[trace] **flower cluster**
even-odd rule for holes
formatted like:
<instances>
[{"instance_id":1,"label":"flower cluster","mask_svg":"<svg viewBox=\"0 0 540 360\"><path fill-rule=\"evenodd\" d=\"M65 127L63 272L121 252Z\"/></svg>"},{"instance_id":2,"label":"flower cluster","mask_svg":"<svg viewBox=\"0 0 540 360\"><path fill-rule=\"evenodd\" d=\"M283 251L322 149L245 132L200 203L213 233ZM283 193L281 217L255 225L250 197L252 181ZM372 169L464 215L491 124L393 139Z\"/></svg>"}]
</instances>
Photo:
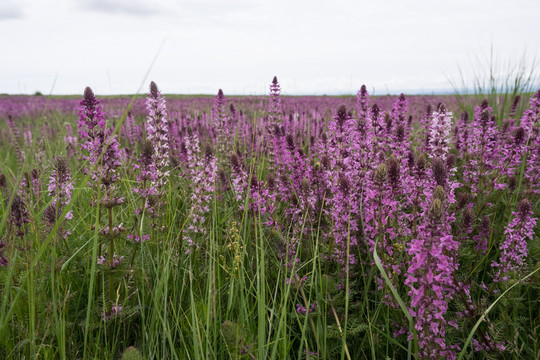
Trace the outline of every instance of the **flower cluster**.
<instances>
[{"instance_id":1,"label":"flower cluster","mask_svg":"<svg viewBox=\"0 0 540 360\"><path fill-rule=\"evenodd\" d=\"M214 194L214 187L217 174L217 160L210 148L206 148L204 152L201 152L198 136L192 133L186 136L185 141L185 146L187 155L186 170L186 175L193 184L191 196L192 209L188 225L184 230L184 236L189 247L185 252L190 252L195 248L199 247L198 243L193 239L194 234L206 233L205 216L210 210L210 203Z\"/></svg>"},{"instance_id":2,"label":"flower cluster","mask_svg":"<svg viewBox=\"0 0 540 360\"><path fill-rule=\"evenodd\" d=\"M281 123L282 111L282 104L280 96L281 90L279 83L275 75L270 86L270 95L268 107L268 121L271 128L280 123Z\"/></svg>"},{"instance_id":3,"label":"flower cluster","mask_svg":"<svg viewBox=\"0 0 540 360\"><path fill-rule=\"evenodd\" d=\"M429 153L430 157L438 157L446 161L446 155L449 149L449 138L452 121L452 113L448 111L442 103L437 110L432 113L432 120L430 130L429 146L430 146Z\"/></svg>"},{"instance_id":4,"label":"flower cluster","mask_svg":"<svg viewBox=\"0 0 540 360\"><path fill-rule=\"evenodd\" d=\"M537 218L533 218L530 200L524 199L519 203L517 211L512 213L513 218L505 229L504 233L506 237L500 246L500 250L501 254L498 262L493 261L492 267L496 268L497 272L494 277L494 282L507 281L513 272L520 272L525 264L525 260L527 256L527 239L532 240L534 234L533 230L536 224Z\"/></svg>"},{"instance_id":5,"label":"flower cluster","mask_svg":"<svg viewBox=\"0 0 540 360\"><path fill-rule=\"evenodd\" d=\"M434 193L429 210L424 214L425 222L419 226L419 236L410 242L408 252L411 258L407 272L405 283L410 289L409 294L411 298L410 311L415 320L415 327L418 333L418 342L421 358L436 359L444 357L455 358L455 350L446 343L446 324L457 327L456 323L445 321L445 315L448 310L448 303L452 298L454 291L454 273L457 269L456 259L450 255L456 251L459 245L448 231L446 224L447 219L446 206L446 195L440 186Z\"/></svg>"},{"instance_id":6,"label":"flower cluster","mask_svg":"<svg viewBox=\"0 0 540 360\"><path fill-rule=\"evenodd\" d=\"M167 116L167 112L165 100L158 88L153 80L150 85L150 92L146 102L146 108L148 112L146 125L146 129L148 134L148 140L152 141L153 149L153 160L156 174L154 179L150 180L160 194L163 188L167 183L169 172L163 169L168 166L169 160L169 125Z\"/></svg>"}]
</instances>

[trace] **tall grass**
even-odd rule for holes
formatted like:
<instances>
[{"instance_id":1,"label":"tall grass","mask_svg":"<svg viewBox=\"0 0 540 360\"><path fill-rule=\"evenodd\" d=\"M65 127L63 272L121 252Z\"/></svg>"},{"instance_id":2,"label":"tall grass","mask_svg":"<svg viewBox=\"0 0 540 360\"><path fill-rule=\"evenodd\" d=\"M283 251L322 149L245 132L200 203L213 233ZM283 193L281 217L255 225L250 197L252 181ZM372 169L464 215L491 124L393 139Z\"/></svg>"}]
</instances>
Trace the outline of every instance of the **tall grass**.
<instances>
[{"instance_id":1,"label":"tall grass","mask_svg":"<svg viewBox=\"0 0 540 360\"><path fill-rule=\"evenodd\" d=\"M537 58L526 51L519 56L503 58L496 53L496 49L491 45L489 53L473 54L470 59L470 64L458 64L458 70L459 76L447 75L448 80L454 91L454 95L462 111L467 111L472 115L474 106L480 103L483 99L487 99L494 109L498 125L502 124L503 116L508 114L516 97L520 94L522 98L516 111L521 114L528 106L527 99L540 88L540 76Z\"/></svg>"}]
</instances>

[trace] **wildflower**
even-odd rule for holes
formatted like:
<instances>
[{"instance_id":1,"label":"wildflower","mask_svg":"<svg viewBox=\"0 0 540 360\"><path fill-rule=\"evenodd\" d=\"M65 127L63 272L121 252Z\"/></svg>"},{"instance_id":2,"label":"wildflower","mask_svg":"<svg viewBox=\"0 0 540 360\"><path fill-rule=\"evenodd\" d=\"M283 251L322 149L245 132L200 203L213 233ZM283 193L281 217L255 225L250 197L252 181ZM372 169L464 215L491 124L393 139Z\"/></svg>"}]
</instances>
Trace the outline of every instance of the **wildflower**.
<instances>
[{"instance_id":1,"label":"wildflower","mask_svg":"<svg viewBox=\"0 0 540 360\"><path fill-rule=\"evenodd\" d=\"M394 106L391 113L391 116L393 120L397 126L402 125L407 125L406 120L406 114L408 110L408 101L403 93L401 93L398 99L394 104Z\"/></svg>"},{"instance_id":2,"label":"wildflower","mask_svg":"<svg viewBox=\"0 0 540 360\"><path fill-rule=\"evenodd\" d=\"M163 187L167 184L169 172L163 170L169 164L169 125L167 115L167 111L164 97L161 94L156 84L152 81L150 85L150 92L146 102L146 108L148 112L146 125L146 129L148 134L148 140L152 141L153 149L153 157L156 174L156 179L152 181L158 192L161 192Z\"/></svg>"},{"instance_id":3,"label":"wildflower","mask_svg":"<svg viewBox=\"0 0 540 360\"><path fill-rule=\"evenodd\" d=\"M107 321L115 317L120 314L123 308L120 304L113 304L111 307L110 311L102 313L102 319L103 321Z\"/></svg>"},{"instance_id":4,"label":"wildflower","mask_svg":"<svg viewBox=\"0 0 540 360\"><path fill-rule=\"evenodd\" d=\"M298 314L306 315L311 313L315 311L317 307L317 303L315 301L310 307L309 305L309 309L307 309L300 304L296 304L297 307L296 310Z\"/></svg>"},{"instance_id":5,"label":"wildflower","mask_svg":"<svg viewBox=\"0 0 540 360\"><path fill-rule=\"evenodd\" d=\"M112 261L107 259L103 256L99 256L97 263L100 265L104 265L108 267L110 268L108 269L114 269L118 267L123 259L124 259L124 256L119 256L115 253L114 252L112 259Z\"/></svg>"},{"instance_id":6,"label":"wildflower","mask_svg":"<svg viewBox=\"0 0 540 360\"><path fill-rule=\"evenodd\" d=\"M445 315L448 310L448 304L454 293L454 273L457 269L456 259L451 254L455 253L459 245L450 233L447 224L447 213L444 201L434 195L429 208L425 213L425 221L419 228L419 236L410 242L408 252L411 257L406 275L405 283L410 289L409 294L411 298L410 311L415 320L415 327L418 333L418 340L421 357L432 359L446 357L454 358L455 354L451 346L447 345L445 337L447 321L445 319Z\"/></svg>"},{"instance_id":7,"label":"wildflower","mask_svg":"<svg viewBox=\"0 0 540 360\"><path fill-rule=\"evenodd\" d=\"M276 76L275 75L270 86L270 95L268 107L268 119L269 125L271 129L277 124L281 123L282 111L282 104L280 96L281 89Z\"/></svg>"},{"instance_id":8,"label":"wildflower","mask_svg":"<svg viewBox=\"0 0 540 360\"><path fill-rule=\"evenodd\" d=\"M185 137L186 155L187 159L186 163L187 167L186 171L186 175L191 181L193 187L190 198L192 205L191 215L189 224L184 230L185 238L189 247L186 251L187 254L200 245L193 239L193 235L206 233L205 218L206 214L210 211L210 203L213 197L214 192L214 188L217 172L217 160L210 148L201 153L198 136L192 133Z\"/></svg>"},{"instance_id":9,"label":"wildflower","mask_svg":"<svg viewBox=\"0 0 540 360\"><path fill-rule=\"evenodd\" d=\"M361 118L367 118L369 109L369 101L370 97L365 85L362 85L360 89L357 94L357 105L358 117Z\"/></svg>"},{"instance_id":10,"label":"wildflower","mask_svg":"<svg viewBox=\"0 0 540 360\"><path fill-rule=\"evenodd\" d=\"M81 148L84 152L82 155L83 159L90 161L90 165L95 165L101 153L103 143L105 126L105 117L102 111L102 107L99 100L96 99L91 87L86 87L84 93L83 100L81 100L80 105L82 106L79 110L78 130Z\"/></svg>"},{"instance_id":11,"label":"wildflower","mask_svg":"<svg viewBox=\"0 0 540 360\"><path fill-rule=\"evenodd\" d=\"M53 204L59 203L62 205L68 205L71 199L71 191L74 189L73 184L71 181L71 177L69 167L66 161L63 157L57 157L54 167L53 171L49 179L48 190L49 195L53 200Z\"/></svg>"},{"instance_id":12,"label":"wildflower","mask_svg":"<svg viewBox=\"0 0 540 360\"><path fill-rule=\"evenodd\" d=\"M498 270L494 277L494 281L499 282L507 282L512 272L520 272L525 265L525 260L527 256L527 239L532 240L537 219L533 217L530 200L524 199L518 205L517 212L512 212L512 219L509 224L504 228L505 240L501 243L500 248L501 254L498 262L492 262L491 266Z\"/></svg>"},{"instance_id":13,"label":"wildflower","mask_svg":"<svg viewBox=\"0 0 540 360\"><path fill-rule=\"evenodd\" d=\"M432 113L432 120L430 128L430 137L429 144L430 146L429 157L438 157L445 161L448 152L449 146L448 146L450 130L452 122L452 113L447 111L445 106L441 104L437 110Z\"/></svg>"}]
</instances>

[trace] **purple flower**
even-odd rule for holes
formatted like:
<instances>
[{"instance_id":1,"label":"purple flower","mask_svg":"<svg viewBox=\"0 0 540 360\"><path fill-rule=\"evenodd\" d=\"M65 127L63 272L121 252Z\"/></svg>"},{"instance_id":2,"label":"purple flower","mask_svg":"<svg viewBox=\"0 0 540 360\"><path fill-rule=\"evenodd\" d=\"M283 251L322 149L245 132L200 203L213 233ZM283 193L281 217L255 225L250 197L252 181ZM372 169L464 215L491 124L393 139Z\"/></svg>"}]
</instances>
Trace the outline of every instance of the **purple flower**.
<instances>
[{"instance_id":1,"label":"purple flower","mask_svg":"<svg viewBox=\"0 0 540 360\"><path fill-rule=\"evenodd\" d=\"M296 304L297 306L296 310L298 314L300 314L304 315L309 314L315 311L317 307L317 303L315 301L310 307L309 305L309 309L307 309L300 304Z\"/></svg>"},{"instance_id":2,"label":"purple flower","mask_svg":"<svg viewBox=\"0 0 540 360\"><path fill-rule=\"evenodd\" d=\"M102 319L103 321L107 321L111 319L120 314L123 308L120 304L113 304L110 311L102 313Z\"/></svg>"},{"instance_id":3,"label":"purple flower","mask_svg":"<svg viewBox=\"0 0 540 360\"><path fill-rule=\"evenodd\" d=\"M369 108L369 104L370 96L367 90L365 85L362 85L360 89L357 94L357 105L358 117L366 119L368 115Z\"/></svg>"},{"instance_id":4,"label":"purple flower","mask_svg":"<svg viewBox=\"0 0 540 360\"><path fill-rule=\"evenodd\" d=\"M123 259L124 259L124 256L119 256L115 253L114 252L112 262L104 257L104 256L99 257L97 263L97 264L102 265L104 265L111 269L114 269L118 267Z\"/></svg>"},{"instance_id":5,"label":"purple flower","mask_svg":"<svg viewBox=\"0 0 540 360\"><path fill-rule=\"evenodd\" d=\"M81 146L83 150L87 150L90 154L86 156L82 155L85 159L90 160L86 157L92 157L92 152L96 151L95 147L96 139L100 137L101 133L105 130L105 118L99 100L96 99L91 87L86 87L84 93L83 99L80 103L81 107L79 110L79 120L77 121L80 141L81 139Z\"/></svg>"},{"instance_id":6,"label":"purple flower","mask_svg":"<svg viewBox=\"0 0 540 360\"><path fill-rule=\"evenodd\" d=\"M527 255L527 239L532 240L534 234L533 230L536 224L537 218L533 218L530 201L524 198L518 206L518 211L512 213L513 218L505 228L505 239L500 245L500 250L501 254L498 262L493 262L491 266L498 270L494 277L494 282L507 282L512 272L519 272L524 268Z\"/></svg>"},{"instance_id":7,"label":"purple flower","mask_svg":"<svg viewBox=\"0 0 540 360\"><path fill-rule=\"evenodd\" d=\"M498 140L499 132L493 114L493 110L485 99L480 106L475 108L474 122L471 125L471 130L470 151L472 158L464 167L463 175L465 182L471 186L473 194L477 194L479 183L485 184L489 183L488 177L495 175L493 171L500 168L499 158L501 154L498 148Z\"/></svg>"},{"instance_id":8,"label":"purple flower","mask_svg":"<svg viewBox=\"0 0 540 360\"><path fill-rule=\"evenodd\" d=\"M186 241L189 247L185 252L191 252L193 248L198 248L198 243L192 238L198 234L206 234L205 217L210 210L210 203L213 197L215 182L217 175L217 160L209 147L202 153L199 144L199 140L196 134L190 133L185 139L186 154L187 158L186 165L187 166L185 175L191 182L192 186L190 199L191 203L191 207L190 218L188 224L183 230Z\"/></svg>"},{"instance_id":9,"label":"purple flower","mask_svg":"<svg viewBox=\"0 0 540 360\"><path fill-rule=\"evenodd\" d=\"M54 167L53 171L49 179L48 190L49 196L53 198L53 204L57 204L57 202L63 205L68 205L71 199L71 192L74 188L71 179L70 171L69 166L66 161L63 157L57 157Z\"/></svg>"},{"instance_id":10,"label":"purple flower","mask_svg":"<svg viewBox=\"0 0 540 360\"><path fill-rule=\"evenodd\" d=\"M425 220L423 224L419 226L418 237L410 241L408 253L411 257L406 275L405 284L410 287L409 295L411 299L410 311L415 320L415 327L418 333L418 341L421 357L425 358L454 357L455 353L450 346L446 344L445 338L447 321L445 319L445 315L448 309L448 303L452 298L455 291L454 273L458 268L457 259L454 255L458 249L459 243L455 241L450 233L446 208L446 195L440 186L433 194L431 205L424 215Z\"/></svg>"},{"instance_id":11,"label":"purple flower","mask_svg":"<svg viewBox=\"0 0 540 360\"><path fill-rule=\"evenodd\" d=\"M275 75L270 86L270 94L268 108L268 120L270 128L273 129L274 126L281 123L282 111L282 104L280 96L281 89L276 76Z\"/></svg>"},{"instance_id":12,"label":"purple flower","mask_svg":"<svg viewBox=\"0 0 540 360\"><path fill-rule=\"evenodd\" d=\"M152 81L150 85L150 92L146 102L146 108L148 112L146 127L148 138L152 143L153 147L153 157L156 174L156 179L151 181L160 193L163 187L167 184L167 179L170 172L162 170L169 164L169 125L167 117L167 111L164 97L161 94L156 84Z\"/></svg>"},{"instance_id":13,"label":"purple flower","mask_svg":"<svg viewBox=\"0 0 540 360\"><path fill-rule=\"evenodd\" d=\"M442 103L437 110L432 113L432 117L430 129L429 146L429 153L430 157L438 157L445 161L449 148L449 137L452 121L452 113L447 111L446 107Z\"/></svg>"}]
</instances>

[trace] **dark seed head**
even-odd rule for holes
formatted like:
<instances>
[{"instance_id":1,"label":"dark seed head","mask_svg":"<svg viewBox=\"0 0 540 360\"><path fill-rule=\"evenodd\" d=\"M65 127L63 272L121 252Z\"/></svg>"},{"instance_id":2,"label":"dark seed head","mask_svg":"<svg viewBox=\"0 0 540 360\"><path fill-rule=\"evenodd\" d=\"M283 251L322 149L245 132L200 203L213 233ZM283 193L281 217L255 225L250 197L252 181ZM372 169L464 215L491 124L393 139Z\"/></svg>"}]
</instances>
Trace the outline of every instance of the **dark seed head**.
<instances>
[{"instance_id":1,"label":"dark seed head","mask_svg":"<svg viewBox=\"0 0 540 360\"><path fill-rule=\"evenodd\" d=\"M468 193L460 192L462 193L458 193L457 198L456 205L457 209L461 209L465 207L469 202L470 201L470 197L469 193Z\"/></svg>"},{"instance_id":2,"label":"dark seed head","mask_svg":"<svg viewBox=\"0 0 540 360\"><path fill-rule=\"evenodd\" d=\"M446 165L447 169L452 169L454 167L456 159L455 155L451 153L452 154L449 154L446 161Z\"/></svg>"},{"instance_id":3,"label":"dark seed head","mask_svg":"<svg viewBox=\"0 0 540 360\"><path fill-rule=\"evenodd\" d=\"M290 134L289 133L286 137L286 139L287 147L289 151L293 151L295 149L294 140L293 136Z\"/></svg>"},{"instance_id":4,"label":"dark seed head","mask_svg":"<svg viewBox=\"0 0 540 360\"><path fill-rule=\"evenodd\" d=\"M55 205L51 203L45 210L43 216L44 221L50 226L54 225L56 223L57 217L57 210Z\"/></svg>"},{"instance_id":5,"label":"dark seed head","mask_svg":"<svg viewBox=\"0 0 540 360\"><path fill-rule=\"evenodd\" d=\"M238 154L232 153L230 159L232 169L236 171L240 170L241 166L239 159L237 155Z\"/></svg>"},{"instance_id":6,"label":"dark seed head","mask_svg":"<svg viewBox=\"0 0 540 360\"><path fill-rule=\"evenodd\" d=\"M413 151L411 150L410 150L407 155L407 163L409 168L412 169L414 167L415 163L415 155Z\"/></svg>"},{"instance_id":7,"label":"dark seed head","mask_svg":"<svg viewBox=\"0 0 540 360\"><path fill-rule=\"evenodd\" d=\"M392 155L387 161L387 175L389 183L394 187L397 187L398 185L400 174L399 164L396 158Z\"/></svg>"},{"instance_id":8,"label":"dark seed head","mask_svg":"<svg viewBox=\"0 0 540 360\"><path fill-rule=\"evenodd\" d=\"M224 170L220 168L218 171L218 178L220 182L223 186L226 186L228 183L227 175L225 171Z\"/></svg>"},{"instance_id":9,"label":"dark seed head","mask_svg":"<svg viewBox=\"0 0 540 360\"><path fill-rule=\"evenodd\" d=\"M510 119L505 119L503 123L501 129L501 133L505 134L506 133L507 133L509 129L510 129L513 123L514 122Z\"/></svg>"},{"instance_id":10,"label":"dark seed head","mask_svg":"<svg viewBox=\"0 0 540 360\"><path fill-rule=\"evenodd\" d=\"M307 194L308 194L311 187L311 185L308 179L307 178L303 178L300 186L301 188L302 193Z\"/></svg>"},{"instance_id":11,"label":"dark seed head","mask_svg":"<svg viewBox=\"0 0 540 360\"><path fill-rule=\"evenodd\" d=\"M491 227L491 221L489 217L490 216L484 215L482 218L480 226L482 230L488 231Z\"/></svg>"},{"instance_id":12,"label":"dark seed head","mask_svg":"<svg viewBox=\"0 0 540 360\"><path fill-rule=\"evenodd\" d=\"M206 144L205 149L205 156L209 158L213 156L213 149L211 145L210 144Z\"/></svg>"},{"instance_id":13,"label":"dark seed head","mask_svg":"<svg viewBox=\"0 0 540 360\"><path fill-rule=\"evenodd\" d=\"M518 213L521 219L524 220L528 215L529 217L532 207L530 202L528 199L524 199L519 203L518 208Z\"/></svg>"},{"instance_id":14,"label":"dark seed head","mask_svg":"<svg viewBox=\"0 0 540 360\"><path fill-rule=\"evenodd\" d=\"M392 118L391 118L389 113L387 111L385 114L385 122L388 132L391 129L392 125Z\"/></svg>"},{"instance_id":15,"label":"dark seed head","mask_svg":"<svg viewBox=\"0 0 540 360\"><path fill-rule=\"evenodd\" d=\"M405 129L403 125L401 124L397 127L396 132L396 136L398 141L401 142L404 140L405 136Z\"/></svg>"},{"instance_id":16,"label":"dark seed head","mask_svg":"<svg viewBox=\"0 0 540 360\"><path fill-rule=\"evenodd\" d=\"M95 100L95 96L94 93L90 87L86 87L84 91L84 100L89 103L93 102Z\"/></svg>"},{"instance_id":17,"label":"dark seed head","mask_svg":"<svg viewBox=\"0 0 540 360\"><path fill-rule=\"evenodd\" d=\"M447 111L446 107L444 103L440 103L438 106L438 112L441 113L446 113Z\"/></svg>"},{"instance_id":18,"label":"dark seed head","mask_svg":"<svg viewBox=\"0 0 540 360\"><path fill-rule=\"evenodd\" d=\"M433 175L438 185L443 186L446 184L447 174L446 167L442 159L438 158L434 158L432 161L432 167Z\"/></svg>"},{"instance_id":19,"label":"dark seed head","mask_svg":"<svg viewBox=\"0 0 540 360\"><path fill-rule=\"evenodd\" d=\"M376 184L381 185L382 185L386 178L387 174L387 169L385 165L386 164L380 164L376 169L374 175L374 180Z\"/></svg>"},{"instance_id":20,"label":"dark seed head","mask_svg":"<svg viewBox=\"0 0 540 360\"><path fill-rule=\"evenodd\" d=\"M484 99L481 104L481 108L483 109L487 109L489 105L488 102L488 100L486 99Z\"/></svg>"},{"instance_id":21,"label":"dark seed head","mask_svg":"<svg viewBox=\"0 0 540 360\"><path fill-rule=\"evenodd\" d=\"M433 198L438 199L442 201L446 200L446 196L444 188L442 186L438 185L435 189L433 193Z\"/></svg>"},{"instance_id":22,"label":"dark seed head","mask_svg":"<svg viewBox=\"0 0 540 360\"><path fill-rule=\"evenodd\" d=\"M516 95L513 100L513 101L510 112L510 116L514 116L517 109L517 107L520 101L520 95Z\"/></svg>"},{"instance_id":23,"label":"dark seed head","mask_svg":"<svg viewBox=\"0 0 540 360\"><path fill-rule=\"evenodd\" d=\"M525 139L525 130L522 128L524 127L518 127L515 133L514 140L516 144L521 144Z\"/></svg>"},{"instance_id":24,"label":"dark seed head","mask_svg":"<svg viewBox=\"0 0 540 360\"><path fill-rule=\"evenodd\" d=\"M268 189L273 190L275 188L276 182L275 175L272 173L268 173L267 178Z\"/></svg>"},{"instance_id":25,"label":"dark seed head","mask_svg":"<svg viewBox=\"0 0 540 360\"><path fill-rule=\"evenodd\" d=\"M417 171L424 171L426 167L427 163L427 158L425 154L421 153L416 158L416 163Z\"/></svg>"},{"instance_id":26,"label":"dark seed head","mask_svg":"<svg viewBox=\"0 0 540 360\"><path fill-rule=\"evenodd\" d=\"M329 156L325 155L323 155L321 159L321 164L324 169L329 169L330 167L330 160Z\"/></svg>"},{"instance_id":27,"label":"dark seed head","mask_svg":"<svg viewBox=\"0 0 540 360\"><path fill-rule=\"evenodd\" d=\"M276 76L274 76L272 82L273 85L277 85L278 81Z\"/></svg>"},{"instance_id":28,"label":"dark seed head","mask_svg":"<svg viewBox=\"0 0 540 360\"><path fill-rule=\"evenodd\" d=\"M343 194L346 196L349 194L350 189L350 185L349 181L347 177L341 173L340 173L338 181L338 185Z\"/></svg>"},{"instance_id":29,"label":"dark seed head","mask_svg":"<svg viewBox=\"0 0 540 360\"><path fill-rule=\"evenodd\" d=\"M360 89L360 92L362 96L365 96L367 92L366 86L364 85L362 85Z\"/></svg>"},{"instance_id":30,"label":"dark seed head","mask_svg":"<svg viewBox=\"0 0 540 360\"><path fill-rule=\"evenodd\" d=\"M517 180L515 176L513 175L509 177L508 182L508 186L511 191L514 191L516 188L517 184Z\"/></svg>"},{"instance_id":31,"label":"dark seed head","mask_svg":"<svg viewBox=\"0 0 540 360\"><path fill-rule=\"evenodd\" d=\"M467 208L463 213L463 227L464 229L468 229L471 227L473 219L474 219L474 213L472 209Z\"/></svg>"},{"instance_id":32,"label":"dark seed head","mask_svg":"<svg viewBox=\"0 0 540 360\"><path fill-rule=\"evenodd\" d=\"M150 92L152 96L152 97L157 98L158 96L158 88L155 82L153 81L151 81L150 86Z\"/></svg>"},{"instance_id":33,"label":"dark seed head","mask_svg":"<svg viewBox=\"0 0 540 360\"><path fill-rule=\"evenodd\" d=\"M437 198L434 198L428 212L428 215L432 221L436 223L440 223L442 221L443 213L443 206L441 200Z\"/></svg>"},{"instance_id":34,"label":"dark seed head","mask_svg":"<svg viewBox=\"0 0 540 360\"><path fill-rule=\"evenodd\" d=\"M379 116L381 109L377 104L374 104L371 109L372 117L374 119L375 119Z\"/></svg>"},{"instance_id":35,"label":"dark seed head","mask_svg":"<svg viewBox=\"0 0 540 360\"><path fill-rule=\"evenodd\" d=\"M426 108L426 115L427 117L431 116L433 109L432 111L432 107L429 103Z\"/></svg>"},{"instance_id":36,"label":"dark seed head","mask_svg":"<svg viewBox=\"0 0 540 360\"><path fill-rule=\"evenodd\" d=\"M346 105L340 105L338 108L336 115L336 120L341 128L347 119L347 110L345 106Z\"/></svg>"}]
</instances>

